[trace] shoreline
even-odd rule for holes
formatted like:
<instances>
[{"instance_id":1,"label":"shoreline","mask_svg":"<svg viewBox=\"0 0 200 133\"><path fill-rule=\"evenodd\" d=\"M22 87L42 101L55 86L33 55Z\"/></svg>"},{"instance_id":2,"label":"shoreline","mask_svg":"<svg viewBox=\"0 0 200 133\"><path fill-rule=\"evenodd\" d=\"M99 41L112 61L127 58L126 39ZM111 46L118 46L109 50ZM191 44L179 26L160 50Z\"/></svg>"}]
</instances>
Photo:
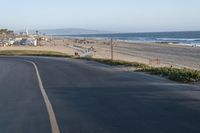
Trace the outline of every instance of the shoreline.
<instances>
[{"instance_id":1,"label":"shoreline","mask_svg":"<svg viewBox=\"0 0 200 133\"><path fill-rule=\"evenodd\" d=\"M145 44L152 43L156 43L170 45L176 45L187 46L196 47L200 47L200 38L187 38L189 39L185 38L162 38L148 39L144 37L135 37L135 39L119 39L120 37L119 38L115 37L95 37L73 36L64 36L66 35L58 36L60 35L56 36L57 35L53 36L61 39L67 39L71 38L76 39L86 39L93 40L106 41L112 39L115 41L119 42L132 43L147 43ZM199 42L195 42L195 40L197 41Z\"/></svg>"}]
</instances>

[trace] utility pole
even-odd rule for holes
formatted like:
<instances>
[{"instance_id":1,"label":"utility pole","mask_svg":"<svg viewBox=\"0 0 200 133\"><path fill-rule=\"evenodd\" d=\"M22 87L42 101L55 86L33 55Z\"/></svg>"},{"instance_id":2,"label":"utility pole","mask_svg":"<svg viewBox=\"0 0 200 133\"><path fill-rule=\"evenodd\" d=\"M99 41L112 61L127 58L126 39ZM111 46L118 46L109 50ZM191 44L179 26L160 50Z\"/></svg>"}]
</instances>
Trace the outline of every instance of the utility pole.
<instances>
[{"instance_id":1,"label":"utility pole","mask_svg":"<svg viewBox=\"0 0 200 133\"><path fill-rule=\"evenodd\" d=\"M113 48L113 40L112 37L110 42L111 46L111 60L115 59L114 58L114 54L113 51L114 53Z\"/></svg>"}]
</instances>

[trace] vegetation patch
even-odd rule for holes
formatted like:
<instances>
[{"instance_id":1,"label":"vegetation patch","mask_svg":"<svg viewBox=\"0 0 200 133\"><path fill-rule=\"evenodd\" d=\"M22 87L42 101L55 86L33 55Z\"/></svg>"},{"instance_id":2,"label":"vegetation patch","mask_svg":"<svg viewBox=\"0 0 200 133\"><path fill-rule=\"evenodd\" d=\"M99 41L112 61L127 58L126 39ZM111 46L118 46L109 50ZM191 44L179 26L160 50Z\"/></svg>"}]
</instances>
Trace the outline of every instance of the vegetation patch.
<instances>
[{"instance_id":1,"label":"vegetation patch","mask_svg":"<svg viewBox=\"0 0 200 133\"><path fill-rule=\"evenodd\" d=\"M146 72L157 75L159 75L169 78L171 80L184 83L189 83L196 82L200 81L200 71L183 68L185 69L183 69L168 67L154 68L156 67L147 67L149 68L141 69L141 71Z\"/></svg>"},{"instance_id":2,"label":"vegetation patch","mask_svg":"<svg viewBox=\"0 0 200 133\"><path fill-rule=\"evenodd\" d=\"M148 67L148 65L140 63L135 62L131 62L118 60L103 59L95 58L80 58L83 59L93 61L94 61L105 64L113 66L132 66L138 68L144 68Z\"/></svg>"},{"instance_id":3,"label":"vegetation patch","mask_svg":"<svg viewBox=\"0 0 200 133\"><path fill-rule=\"evenodd\" d=\"M60 57L72 57L68 55L60 52L50 51L43 51L27 50L2 50L1 52L0 50L0 55L13 56L45 56Z\"/></svg>"}]
</instances>

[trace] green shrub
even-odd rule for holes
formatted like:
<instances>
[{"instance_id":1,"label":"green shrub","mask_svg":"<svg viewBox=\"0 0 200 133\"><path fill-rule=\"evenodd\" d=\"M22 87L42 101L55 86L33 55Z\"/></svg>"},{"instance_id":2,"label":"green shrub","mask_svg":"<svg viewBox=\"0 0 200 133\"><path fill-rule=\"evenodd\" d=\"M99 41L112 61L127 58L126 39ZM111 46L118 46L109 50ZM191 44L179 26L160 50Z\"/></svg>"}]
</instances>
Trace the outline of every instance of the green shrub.
<instances>
[{"instance_id":1,"label":"green shrub","mask_svg":"<svg viewBox=\"0 0 200 133\"><path fill-rule=\"evenodd\" d=\"M171 80L174 80L175 81L187 83L192 82L196 82L200 81L200 71L188 69L181 69L168 67L156 68L150 67L146 69L143 69L142 71L151 73L152 74L159 75L167 77Z\"/></svg>"}]
</instances>

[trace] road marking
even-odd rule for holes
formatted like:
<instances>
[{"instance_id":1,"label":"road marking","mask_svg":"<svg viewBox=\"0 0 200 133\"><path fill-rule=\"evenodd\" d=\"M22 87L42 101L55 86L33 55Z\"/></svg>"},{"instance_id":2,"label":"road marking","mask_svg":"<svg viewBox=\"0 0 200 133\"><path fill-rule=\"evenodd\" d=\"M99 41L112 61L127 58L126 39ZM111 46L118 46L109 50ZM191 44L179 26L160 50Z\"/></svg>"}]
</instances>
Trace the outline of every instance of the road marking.
<instances>
[{"instance_id":1,"label":"road marking","mask_svg":"<svg viewBox=\"0 0 200 133\"><path fill-rule=\"evenodd\" d=\"M54 110L53 112L53 108L51 104L44 88L39 72L37 66L34 62L26 60L23 61L30 63L34 66L38 80L39 84L39 87L40 89L45 102L48 113L50 119L51 129L52 133L60 133L60 132L57 121L55 115Z\"/></svg>"}]
</instances>

